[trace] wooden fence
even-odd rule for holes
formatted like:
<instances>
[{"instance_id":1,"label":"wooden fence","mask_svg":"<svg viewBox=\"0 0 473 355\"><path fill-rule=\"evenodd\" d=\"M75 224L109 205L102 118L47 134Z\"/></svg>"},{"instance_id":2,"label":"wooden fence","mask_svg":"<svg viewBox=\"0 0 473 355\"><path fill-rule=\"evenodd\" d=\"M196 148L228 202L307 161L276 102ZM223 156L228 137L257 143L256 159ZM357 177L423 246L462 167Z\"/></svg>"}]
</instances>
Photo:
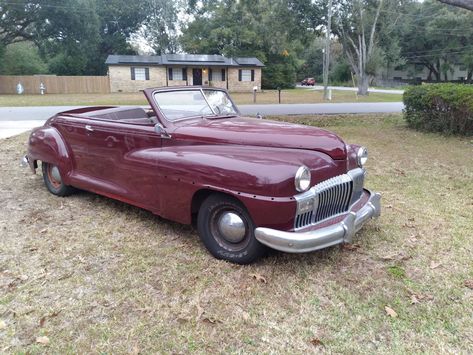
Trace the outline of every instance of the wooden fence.
<instances>
[{"instance_id":1,"label":"wooden fence","mask_svg":"<svg viewBox=\"0 0 473 355\"><path fill-rule=\"evenodd\" d=\"M66 76L44 75L35 75L31 76L0 76L0 94L16 94L16 88L18 83L22 83L25 94L39 94L41 82L46 86L46 93L55 94L97 93L110 93L110 85L108 76Z\"/></svg>"}]
</instances>

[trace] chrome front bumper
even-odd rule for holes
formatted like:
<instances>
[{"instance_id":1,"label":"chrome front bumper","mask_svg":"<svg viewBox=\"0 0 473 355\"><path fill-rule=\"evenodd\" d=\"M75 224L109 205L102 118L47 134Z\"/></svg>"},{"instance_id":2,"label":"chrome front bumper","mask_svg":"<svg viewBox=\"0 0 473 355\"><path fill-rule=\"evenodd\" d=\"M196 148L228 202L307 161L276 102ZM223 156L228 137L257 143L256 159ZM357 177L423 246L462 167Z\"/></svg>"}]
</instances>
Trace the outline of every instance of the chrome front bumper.
<instances>
[{"instance_id":1,"label":"chrome front bumper","mask_svg":"<svg viewBox=\"0 0 473 355\"><path fill-rule=\"evenodd\" d=\"M380 194L368 191L370 196L367 202L356 212L350 211L343 221L324 227L305 232L289 232L261 227L255 228L255 236L258 241L274 249L291 253L303 253L325 248L331 246L342 243L350 243L354 235L362 226L366 221L373 217L378 217L381 211Z\"/></svg>"}]
</instances>

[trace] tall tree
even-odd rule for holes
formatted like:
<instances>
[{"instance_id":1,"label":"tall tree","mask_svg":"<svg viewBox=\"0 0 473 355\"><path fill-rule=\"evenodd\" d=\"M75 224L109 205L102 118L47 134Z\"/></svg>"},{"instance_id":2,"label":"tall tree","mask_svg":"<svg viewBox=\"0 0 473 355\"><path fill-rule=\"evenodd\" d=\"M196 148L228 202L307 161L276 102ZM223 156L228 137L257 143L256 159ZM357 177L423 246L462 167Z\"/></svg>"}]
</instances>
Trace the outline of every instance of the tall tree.
<instances>
[{"instance_id":1,"label":"tall tree","mask_svg":"<svg viewBox=\"0 0 473 355\"><path fill-rule=\"evenodd\" d=\"M456 79L452 77L455 66L462 63L467 69L466 79L471 82L473 74L473 46L470 41L473 36L473 13L452 7L443 6L438 1L429 0L415 4L403 22L404 29L401 41L401 53L407 63L415 64L412 76L416 75L416 68L428 68L428 80L438 81Z\"/></svg>"},{"instance_id":2,"label":"tall tree","mask_svg":"<svg viewBox=\"0 0 473 355\"><path fill-rule=\"evenodd\" d=\"M138 32L139 37L143 38L156 54L169 53L176 53L179 49L179 44L178 40L179 36L180 20L180 16L184 15L186 7L186 0L180 0L173 1L163 0L146 0L145 5L147 9L147 15Z\"/></svg>"},{"instance_id":3,"label":"tall tree","mask_svg":"<svg viewBox=\"0 0 473 355\"><path fill-rule=\"evenodd\" d=\"M338 16L339 20L337 30L343 46L344 52L351 67L357 78L358 91L358 95L368 95L368 86L371 78L376 74L377 64L379 60L379 53L377 46L376 38L378 27L378 21L383 4L383 0L372 1L356 0L350 1L348 0L339 2L339 7Z\"/></svg>"},{"instance_id":4,"label":"tall tree","mask_svg":"<svg viewBox=\"0 0 473 355\"><path fill-rule=\"evenodd\" d=\"M296 78L296 69L302 64L299 58L304 48L303 44L308 37L309 28L302 28L292 8L296 1L280 0L231 0L227 1L215 0L208 0L201 2L196 2L192 12L195 20L183 28L181 43L184 51L191 53L223 54L227 56L255 56L265 63L266 67L263 73L263 84L266 88L287 87L293 86Z\"/></svg>"},{"instance_id":5,"label":"tall tree","mask_svg":"<svg viewBox=\"0 0 473 355\"><path fill-rule=\"evenodd\" d=\"M1 45L5 46L9 44L21 41L34 39L35 33L35 25L40 18L40 7L36 4L27 0L19 0L14 2L10 2L5 0L0 0L0 41Z\"/></svg>"},{"instance_id":6,"label":"tall tree","mask_svg":"<svg viewBox=\"0 0 473 355\"><path fill-rule=\"evenodd\" d=\"M48 72L47 64L40 58L37 47L31 42L24 41L10 44L6 48L5 53L3 58L0 62L0 73L4 75L23 75L44 74Z\"/></svg>"}]
</instances>

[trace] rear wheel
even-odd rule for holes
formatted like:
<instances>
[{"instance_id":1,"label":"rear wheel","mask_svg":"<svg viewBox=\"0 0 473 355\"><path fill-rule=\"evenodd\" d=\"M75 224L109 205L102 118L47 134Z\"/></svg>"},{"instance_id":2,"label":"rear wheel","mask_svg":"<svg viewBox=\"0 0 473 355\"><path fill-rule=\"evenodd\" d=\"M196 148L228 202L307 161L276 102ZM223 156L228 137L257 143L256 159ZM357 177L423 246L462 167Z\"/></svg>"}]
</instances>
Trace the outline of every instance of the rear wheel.
<instances>
[{"instance_id":1,"label":"rear wheel","mask_svg":"<svg viewBox=\"0 0 473 355\"><path fill-rule=\"evenodd\" d=\"M214 257L239 264L248 264L256 260L264 254L266 247L257 241L254 235L255 226L244 206L238 201L222 194L212 194L203 203L199 210L197 224L199 236L206 247Z\"/></svg>"},{"instance_id":2,"label":"rear wheel","mask_svg":"<svg viewBox=\"0 0 473 355\"><path fill-rule=\"evenodd\" d=\"M64 197L69 195L74 192L74 188L70 186L64 184L62 180L61 174L57 166L46 162L42 162L42 169L43 177L45 184L47 188L51 193L55 195Z\"/></svg>"}]
</instances>

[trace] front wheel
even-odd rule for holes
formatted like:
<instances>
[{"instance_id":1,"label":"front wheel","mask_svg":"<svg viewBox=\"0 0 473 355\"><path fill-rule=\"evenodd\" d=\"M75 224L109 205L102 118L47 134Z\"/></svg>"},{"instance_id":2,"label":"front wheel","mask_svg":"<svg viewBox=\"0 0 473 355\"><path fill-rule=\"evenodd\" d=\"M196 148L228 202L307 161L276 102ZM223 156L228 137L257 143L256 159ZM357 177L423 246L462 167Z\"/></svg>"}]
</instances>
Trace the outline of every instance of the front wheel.
<instances>
[{"instance_id":1,"label":"front wheel","mask_svg":"<svg viewBox=\"0 0 473 355\"><path fill-rule=\"evenodd\" d=\"M266 247L256 240L254 233L255 226L244 206L238 201L222 194L212 194L203 203L198 213L197 226L200 238L208 250L214 257L239 264L248 264L258 259L264 254Z\"/></svg>"},{"instance_id":2,"label":"front wheel","mask_svg":"<svg viewBox=\"0 0 473 355\"><path fill-rule=\"evenodd\" d=\"M42 170L44 182L49 192L55 195L63 197L69 195L74 192L74 188L70 186L64 184L62 180L61 174L57 166L46 162L42 162Z\"/></svg>"}]
</instances>

